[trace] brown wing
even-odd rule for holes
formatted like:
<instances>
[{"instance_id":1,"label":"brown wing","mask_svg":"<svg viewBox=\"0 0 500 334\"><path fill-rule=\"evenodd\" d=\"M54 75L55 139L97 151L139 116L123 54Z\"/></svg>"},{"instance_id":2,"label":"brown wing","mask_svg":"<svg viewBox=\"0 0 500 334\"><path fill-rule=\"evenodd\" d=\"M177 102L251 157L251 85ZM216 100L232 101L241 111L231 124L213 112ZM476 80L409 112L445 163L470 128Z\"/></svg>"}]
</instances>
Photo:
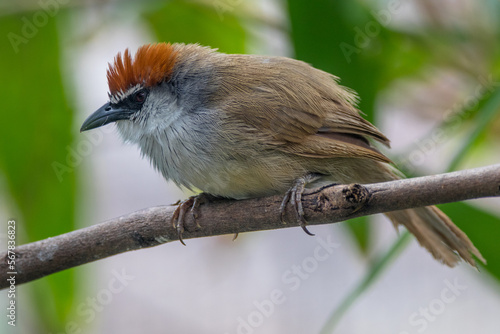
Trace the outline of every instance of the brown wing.
<instances>
[{"instance_id":1,"label":"brown wing","mask_svg":"<svg viewBox=\"0 0 500 334\"><path fill-rule=\"evenodd\" d=\"M226 72L221 75L223 79L220 85L222 95L228 97L223 103L225 111L229 109L233 111L227 118L238 125L241 131L254 136L254 140L273 145L277 150L308 157L324 158L341 157L352 157L367 158L387 162L391 161L369 144L368 137L389 146L389 140L373 125L361 117L354 105L356 101L356 95L337 84L337 78L325 72L318 70L303 62L281 57L239 56L231 58L231 63L221 70ZM245 72L236 71L235 68L245 67Z\"/></svg>"},{"instance_id":2,"label":"brown wing","mask_svg":"<svg viewBox=\"0 0 500 334\"><path fill-rule=\"evenodd\" d=\"M379 161L390 163L390 160L376 149L364 143L355 136L348 134L334 134L334 138L318 135L306 136L301 143L292 143L282 146L280 150L306 157L321 158L348 157L355 158L368 158Z\"/></svg>"}]
</instances>

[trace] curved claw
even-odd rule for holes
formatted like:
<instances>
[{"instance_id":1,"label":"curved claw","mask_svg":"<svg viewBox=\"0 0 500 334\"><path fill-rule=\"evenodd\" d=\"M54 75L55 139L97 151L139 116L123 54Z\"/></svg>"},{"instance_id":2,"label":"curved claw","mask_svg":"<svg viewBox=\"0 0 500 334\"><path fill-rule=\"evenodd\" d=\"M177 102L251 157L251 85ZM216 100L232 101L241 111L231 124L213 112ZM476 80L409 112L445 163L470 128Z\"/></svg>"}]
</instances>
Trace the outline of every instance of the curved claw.
<instances>
[{"instance_id":1,"label":"curved claw","mask_svg":"<svg viewBox=\"0 0 500 334\"><path fill-rule=\"evenodd\" d=\"M197 221L197 219L199 216L199 206L207 201L206 197L204 193L198 195L189 197L189 198L183 201L178 201L177 204L178 205L173 214L171 220L173 227L177 230L179 241L184 245L186 245L183 240L182 235L185 230L184 223L185 225L185 215L188 210L190 211L195 222L197 228L202 228Z\"/></svg>"},{"instance_id":2,"label":"curved claw","mask_svg":"<svg viewBox=\"0 0 500 334\"><path fill-rule=\"evenodd\" d=\"M282 223L286 224L284 218L286 205L289 203L293 206L295 213L296 219L306 234L313 236L315 235L309 231L306 226L307 222L304 217L304 213L302 203L302 195L304 191L306 184L313 181L319 177L316 175L307 175L303 177L296 180L291 188L287 192L284 197L280 207L280 216Z\"/></svg>"},{"instance_id":3,"label":"curved claw","mask_svg":"<svg viewBox=\"0 0 500 334\"><path fill-rule=\"evenodd\" d=\"M310 236L314 236L316 235L312 233L308 230L306 225L301 225L301 227L305 233L309 235Z\"/></svg>"},{"instance_id":4,"label":"curved claw","mask_svg":"<svg viewBox=\"0 0 500 334\"><path fill-rule=\"evenodd\" d=\"M193 205L193 201L194 201L193 197L191 197L186 200L182 201L179 202L177 207L174 212L171 219L172 225L177 231L179 240L183 245L186 245L184 241L183 240L182 235L185 229L184 228L184 219L186 211Z\"/></svg>"}]
</instances>

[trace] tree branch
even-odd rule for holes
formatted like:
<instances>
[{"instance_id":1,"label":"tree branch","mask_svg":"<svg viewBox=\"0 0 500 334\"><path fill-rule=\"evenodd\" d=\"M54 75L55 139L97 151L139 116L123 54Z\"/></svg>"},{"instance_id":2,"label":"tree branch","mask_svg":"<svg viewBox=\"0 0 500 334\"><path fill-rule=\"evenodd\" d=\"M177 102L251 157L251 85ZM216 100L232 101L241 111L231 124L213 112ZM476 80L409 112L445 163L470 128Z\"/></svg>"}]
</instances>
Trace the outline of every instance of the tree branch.
<instances>
[{"instance_id":1,"label":"tree branch","mask_svg":"<svg viewBox=\"0 0 500 334\"><path fill-rule=\"evenodd\" d=\"M484 197L500 196L500 164L491 166L444 174L366 185L332 185L306 191L303 196L303 204L305 216L310 225L333 223L356 217L398 210ZM14 251L16 255L15 270L9 269L7 262L7 252L0 254L0 289L8 287L9 272L15 271L16 284L28 282L59 271L128 251L149 247L178 240L176 229L169 223L175 206L162 206L145 209L92 226L65 234L17 247ZM298 226L291 209L287 208L288 224L284 225L280 222L279 209L283 196L271 196L271 197L242 200L219 200L200 206L198 222L203 228L198 229L191 215L186 215L186 232L182 235L185 239Z\"/></svg>"}]
</instances>

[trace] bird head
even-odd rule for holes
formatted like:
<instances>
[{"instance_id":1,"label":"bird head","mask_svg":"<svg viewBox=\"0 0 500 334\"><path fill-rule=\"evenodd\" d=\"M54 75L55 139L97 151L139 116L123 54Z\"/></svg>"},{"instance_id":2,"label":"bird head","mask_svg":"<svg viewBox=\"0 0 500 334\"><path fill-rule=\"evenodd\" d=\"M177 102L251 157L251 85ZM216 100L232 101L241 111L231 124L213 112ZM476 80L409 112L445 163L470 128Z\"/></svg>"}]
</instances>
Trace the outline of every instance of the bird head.
<instances>
[{"instance_id":1,"label":"bird head","mask_svg":"<svg viewBox=\"0 0 500 334\"><path fill-rule=\"evenodd\" d=\"M160 43L145 45L139 48L133 58L127 48L122 56L119 52L113 62L109 64L107 75L109 90L109 102L105 104L86 119L81 127L81 131L97 128L115 121L122 132L133 132L133 127L140 127L141 132L152 130L162 126L168 126L189 103L182 102L184 88L189 88L193 95L193 82L198 75L192 75L187 73L190 67L181 65L185 62L179 55L182 53L193 62L191 51L198 51L194 54L211 53L212 50L198 46L194 47L181 44Z\"/></svg>"}]
</instances>

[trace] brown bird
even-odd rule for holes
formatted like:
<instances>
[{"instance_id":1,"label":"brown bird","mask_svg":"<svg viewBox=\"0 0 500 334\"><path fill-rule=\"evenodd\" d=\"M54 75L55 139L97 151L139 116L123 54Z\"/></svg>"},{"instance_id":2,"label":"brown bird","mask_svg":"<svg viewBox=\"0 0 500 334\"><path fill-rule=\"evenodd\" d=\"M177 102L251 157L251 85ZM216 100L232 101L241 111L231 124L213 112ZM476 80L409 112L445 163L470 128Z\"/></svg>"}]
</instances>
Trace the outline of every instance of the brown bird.
<instances>
[{"instance_id":1,"label":"brown bird","mask_svg":"<svg viewBox=\"0 0 500 334\"><path fill-rule=\"evenodd\" d=\"M233 199L251 198L285 193L282 210L288 201L295 203L296 211L301 212L301 194L306 185L321 182L350 183L372 183L399 179L399 173L390 164L390 160L372 145L375 140L389 147L389 140L373 125L361 117L356 105L357 97L354 92L338 84L338 78L300 61L283 57L225 54L197 45L159 43L141 46L133 58L126 49L123 56L119 53L108 69L109 101L86 120L82 126L81 132L114 122L125 141L135 143L167 180L173 180L177 185L201 190L208 194ZM434 257L449 266L454 266L460 258L475 266L471 253L484 262L482 256L465 234L453 224L447 216L434 206L385 213L395 225L403 224ZM184 202L176 212L178 231L182 233L183 216L189 206L198 207L198 197ZM305 230L303 213L297 216Z\"/></svg>"}]
</instances>

